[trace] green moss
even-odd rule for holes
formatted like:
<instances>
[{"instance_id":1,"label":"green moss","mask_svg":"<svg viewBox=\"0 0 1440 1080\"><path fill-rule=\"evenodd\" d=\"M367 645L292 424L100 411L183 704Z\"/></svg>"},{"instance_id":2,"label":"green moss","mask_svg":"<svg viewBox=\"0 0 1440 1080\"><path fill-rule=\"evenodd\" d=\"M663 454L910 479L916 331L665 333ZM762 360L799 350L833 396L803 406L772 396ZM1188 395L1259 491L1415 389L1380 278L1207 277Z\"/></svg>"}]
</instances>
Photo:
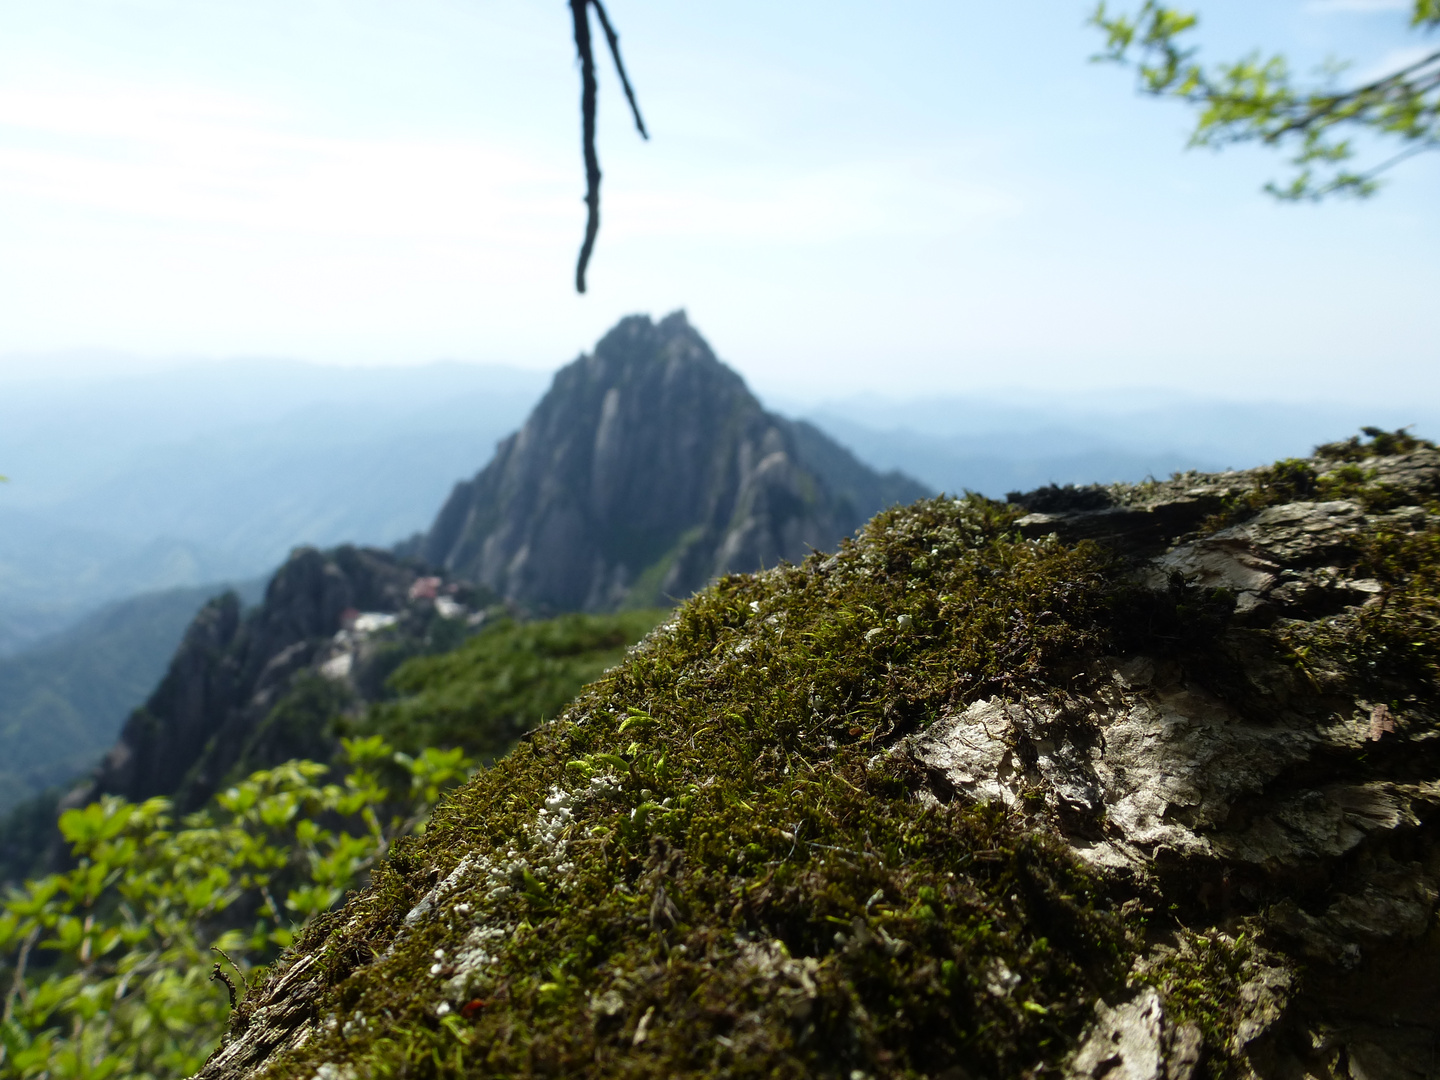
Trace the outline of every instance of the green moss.
<instances>
[{"instance_id":1,"label":"green moss","mask_svg":"<svg viewBox=\"0 0 1440 1080\"><path fill-rule=\"evenodd\" d=\"M1026 510L973 498L932 500L882 514L836 553L756 575L728 577L684 605L618 666L441 807L423 838L400 845L372 888L311 943L328 957L322 1008L336 1023L278 1071L296 1075L320 1061L355 1065L361 1077L491 1075L877 1077L1046 1075L1063 1057L1102 994L1119 992L1145 946L1108 886L1027 813L938 801L897 741L977 699L1100 689L1086 671L1098 656L1173 653L1197 686L1264 704L1246 666L1295 647L1296 626L1323 627L1337 668L1393 681L1435 676L1439 538L1424 509L1368 519L1351 546L1351 572L1381 579L1386 601L1304 624L1233 626L1234 596L1178 579L1160 594L1140 589L1123 561L1095 544L1022 538L1015 525ZM1232 1065L1225 1048L1253 957L1227 938L1181 930L1181 949L1146 973L1177 1013L1205 1030L1216 1076ZM1379 485L1374 473L1285 461L1259 475L1253 500L1230 508L1237 519L1284 500L1359 496ZM416 667L406 693L439 694L460 669ZM459 868L452 892L431 891Z\"/></svg>"},{"instance_id":2,"label":"green moss","mask_svg":"<svg viewBox=\"0 0 1440 1080\"><path fill-rule=\"evenodd\" d=\"M1285 622L1276 627L1275 634L1302 668L1313 671L1325 669L1349 671L1372 696L1394 705L1393 696L1415 682L1440 695L1440 517L1430 512L1417 529L1408 529L1387 523L1369 525L1358 535L1346 570L1349 577L1377 580L1382 590L1372 601L1354 610L1312 622Z\"/></svg>"},{"instance_id":3,"label":"green moss","mask_svg":"<svg viewBox=\"0 0 1440 1080\"><path fill-rule=\"evenodd\" d=\"M1355 618L1353 654L1355 661L1381 674L1423 680L1440 693L1440 521L1431 515L1426 529L1407 533L1391 528L1379 528L1365 538L1355 570L1379 580L1386 589L1374 605L1363 607Z\"/></svg>"},{"instance_id":4,"label":"green moss","mask_svg":"<svg viewBox=\"0 0 1440 1080\"><path fill-rule=\"evenodd\" d=\"M1016 694L1105 645L1113 609L1112 561L1099 547L1022 539L1011 530L1019 511L976 499L932 501L882 515L835 557L726 580L689 603L620 667L595 682L557 724L539 730L439 810L423 840L401 847L373 895L326 944L328 954L358 955L392 938L407 909L465 854L483 864L482 882L451 897L469 910L403 934L391 957L333 985L335 1015L385 1018L307 1049L317 1059L357 1061L374 1075L479 1073L585 1075L924 1075L962 1064L987 1076L1026 1072L1079 1031L1096 994L1118 985L1128 965L1127 938L1099 882L1057 842L998 809L916 802L924 778L883 749L952 708L988 694ZM491 960L454 989L455 944L469 922L495 930ZM537 825L537 811L555 792L575 792L550 806L560 832Z\"/></svg>"},{"instance_id":5,"label":"green moss","mask_svg":"<svg viewBox=\"0 0 1440 1080\"><path fill-rule=\"evenodd\" d=\"M1357 435L1346 441L1317 446L1314 459L1286 459L1256 471L1251 486L1226 498L1223 508L1204 523L1202 531L1214 531L1244 521L1266 507L1297 501L1351 500L1370 513L1378 513L1416 502L1414 496L1378 478L1377 470L1360 467L1357 463L1378 457L1436 448L1431 442L1408 435L1404 430L1393 432L1365 426L1363 441ZM1326 469L1327 462L1338 463Z\"/></svg>"},{"instance_id":6,"label":"green moss","mask_svg":"<svg viewBox=\"0 0 1440 1080\"><path fill-rule=\"evenodd\" d=\"M1316 447L1315 457L1333 461L1356 462L1375 457L1412 453L1421 449L1435 449L1435 443L1410 435L1405 428L1390 432L1378 427L1362 427L1363 440L1358 436L1352 436L1347 440L1329 443Z\"/></svg>"},{"instance_id":7,"label":"green moss","mask_svg":"<svg viewBox=\"0 0 1440 1080\"><path fill-rule=\"evenodd\" d=\"M1164 951L1138 974L1138 982L1154 986L1163 996L1174 1023L1192 1022L1200 1028L1209 1051L1202 1064L1201 1075L1217 1079L1244 1074L1234 1050L1235 1038L1242 1016L1240 988L1257 974L1257 948L1244 932L1235 937L1216 931L1204 934L1181 930L1174 948ZM1273 963L1274 956L1264 957Z\"/></svg>"}]
</instances>

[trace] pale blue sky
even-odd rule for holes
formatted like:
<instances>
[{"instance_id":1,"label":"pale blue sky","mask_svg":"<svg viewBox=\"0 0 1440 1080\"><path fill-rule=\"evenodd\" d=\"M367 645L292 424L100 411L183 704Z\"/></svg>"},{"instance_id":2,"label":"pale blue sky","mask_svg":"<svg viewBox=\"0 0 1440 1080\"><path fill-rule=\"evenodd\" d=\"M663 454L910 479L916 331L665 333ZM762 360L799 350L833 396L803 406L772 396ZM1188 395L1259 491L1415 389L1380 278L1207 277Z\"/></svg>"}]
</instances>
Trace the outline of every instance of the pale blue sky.
<instances>
[{"instance_id":1,"label":"pale blue sky","mask_svg":"<svg viewBox=\"0 0 1440 1080\"><path fill-rule=\"evenodd\" d=\"M0 0L0 355L98 347L144 356L277 356L337 363L418 363L446 357L552 368L587 346L622 314L684 307L721 354L763 391L803 400L859 392L900 397L1002 386L1066 393L1099 386L1149 386L1228 396L1440 402L1440 346L1437 342L1440 154L1406 163L1380 198L1362 205L1279 206L1258 192L1283 162L1253 149L1185 152L1186 112L1136 97L1129 75L1085 60L1099 45L1083 2L697 2L609 0L653 140L638 141L606 63L600 91L604 218L587 297L570 287L583 218L576 75L564 0ZM1203 0L1205 53L1227 58L1259 45L1284 49L1306 67L1331 54L1352 58L1363 75L1419 45L1395 0Z\"/></svg>"}]
</instances>

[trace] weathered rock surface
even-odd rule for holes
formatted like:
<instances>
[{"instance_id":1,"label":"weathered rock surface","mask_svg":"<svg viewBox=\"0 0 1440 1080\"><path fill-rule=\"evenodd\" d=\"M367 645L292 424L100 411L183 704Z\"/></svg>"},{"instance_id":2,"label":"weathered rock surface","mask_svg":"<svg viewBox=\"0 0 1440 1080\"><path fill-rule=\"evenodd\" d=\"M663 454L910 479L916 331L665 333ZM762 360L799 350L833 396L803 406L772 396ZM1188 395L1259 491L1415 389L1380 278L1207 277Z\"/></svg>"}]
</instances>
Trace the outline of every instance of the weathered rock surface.
<instances>
[{"instance_id":1,"label":"weathered rock surface","mask_svg":"<svg viewBox=\"0 0 1440 1080\"><path fill-rule=\"evenodd\" d=\"M1195 1074L1202 1048L1201 1032L1194 1024L1174 1025L1168 1018L1159 994L1153 987L1147 987L1133 998L1113 1007L1102 1000L1096 1002L1096 1022L1068 1065L1071 1077L1087 1080L1188 1080Z\"/></svg>"},{"instance_id":2,"label":"weathered rock surface","mask_svg":"<svg viewBox=\"0 0 1440 1080\"><path fill-rule=\"evenodd\" d=\"M722 573L754 570L834 545L883 508L927 495L923 486L897 473L878 475L810 425L769 414L678 311L656 324L643 315L626 318L587 354L563 369L520 431L500 443L493 461L471 480L458 484L429 531L401 549L448 571L485 585L522 608L541 613L663 603L688 596Z\"/></svg>"},{"instance_id":3,"label":"weathered rock surface","mask_svg":"<svg viewBox=\"0 0 1440 1080\"><path fill-rule=\"evenodd\" d=\"M1160 593L1182 580L1188 588L1223 590L1236 601L1225 656L1243 669L1252 694L1227 701L1208 689L1195 665L1138 654L1096 660L1088 693L1062 690L973 702L895 748L931 770L936 795L993 801L1020 809L1025 799L1044 798L1053 826L1081 859L1134 881L1141 896L1199 910L1220 925L1270 904L1266 928L1286 943L1292 960L1334 971L1335 984L1287 1013L1260 979L1250 993L1264 1008L1240 1025L1246 1045L1298 1012L1308 1012L1311 1047L1268 1048L1250 1064L1263 1076L1440 1076L1440 980L1395 981L1391 958L1409 948L1440 964L1435 915L1440 889L1440 728L1433 693L1404 701L1405 720L1395 723L1396 701L1368 701L1352 681L1269 654L1245 628L1287 621L1292 628L1386 602L1386 588L1378 580L1348 578L1342 570L1361 531L1380 527L1414 535L1437 526L1435 509L1413 504L1373 513L1354 500L1296 501L1264 508L1237 524L1161 546L1167 520L1187 529L1245 488L1250 474L1225 474L1194 485L1194 477L1141 491L1095 489L1078 509L1032 513L1019 524L1034 536L1050 531L1072 539L1104 539L1112 527L1117 548L1142 555L1133 576ZM1167 1072L1163 1007L1150 989L1126 1003L1105 1007L1072 1065L1075 1075L1111 1077L1189 1075ZM1426 449L1372 464L1370 481L1391 484L1419 504L1440 489L1440 453ZM1040 492L1036 503L1063 501L1063 492ZM1289 980L1279 967L1265 978ZM1416 688L1395 683L1397 697Z\"/></svg>"},{"instance_id":4,"label":"weathered rock surface","mask_svg":"<svg viewBox=\"0 0 1440 1080\"><path fill-rule=\"evenodd\" d=\"M1433 674L1394 659L1406 641L1376 644L1373 636L1401 626L1410 639L1438 631L1432 566L1359 574L1359 565L1384 566L1403 545L1432 543L1440 527L1440 451L1424 448L1364 461L1349 475L1323 457L1292 469L1303 491L1288 498L1264 491L1281 474L1258 470L1127 488L1047 490L1018 498L1030 512L1014 524L1040 548L1061 541L1099 540L1118 553L1116 585L1140 596L1123 654L1093 653L1038 680L1000 679L1006 690L955 700L925 727L888 708L868 769L896 764L921 778L905 797L917 820L936 808L985 803L1006 807L1006 820L1058 838L1124 901L1135 951L1128 984L1091 999L1090 1020L1026 1075L1064 1075L1073 1080L1186 1080L1208 1074L1298 1080L1440 1077L1440 711ZM335 1038L340 1002L367 1000L366 979L387 977L408 988L394 1006L441 1023L472 991L471 977L530 926L514 913L481 915L523 891L515 862L561 888L583 849L613 842L612 828L576 831L583 812L618 793L625 777L608 771L575 781L556 738L552 775L565 776L510 834L495 841L483 820L456 829L493 854L451 853L401 908L372 891L356 899L303 951L280 965L201 1076L288 1075L293 1055L315 1039L330 1055L313 1075L341 1075L349 1044ZM762 822L777 842L770 878L757 875L705 948L748 978L762 968L784 1031L803 1030L841 960L864 954L869 974L911 955L911 945L870 915L890 894L877 890L850 920L827 916L827 939L803 956L742 927L753 892L764 891L805 840L797 823ZM661 842L620 868L635 887L631 933L658 937L662 958L643 973L616 968L616 988L590 1001L596 1027L626 1015L628 993L684 957L662 932L687 918L675 902L683 854ZM696 695L791 629L784 595L757 600L674 685ZM853 641L900 696L912 615L836 610L858 626ZM888 556L860 545L798 571L793 590L816 589L825 575L876 576ZM374 949L321 992L307 979L319 949L356 948ZM983 1000L1011 1000L1026 979L997 957L970 989ZM617 1052L641 1063L664 1002L625 1020ZM384 967L422 936L435 959L430 982ZM827 851L853 869L901 857L872 851L865 833ZM940 541L896 571L907 596L921 596ZM810 684L806 724L822 732L827 708L859 710L854 699L827 705L819 682ZM635 701L626 724L658 722ZM597 723L582 707L556 727ZM957 1062L933 1075L968 1078L973 1072ZM876 797L845 779L846 800ZM941 904L941 889L930 887L914 904ZM634 818L668 809L648 801L629 812ZM1006 631L1018 638L1027 615L1016 610ZM404 915L368 922L384 902ZM353 1037L374 1055L374 1041L356 1025ZM741 1026L723 1044L746 1047ZM1433 638L1416 646L1433 659Z\"/></svg>"}]
</instances>

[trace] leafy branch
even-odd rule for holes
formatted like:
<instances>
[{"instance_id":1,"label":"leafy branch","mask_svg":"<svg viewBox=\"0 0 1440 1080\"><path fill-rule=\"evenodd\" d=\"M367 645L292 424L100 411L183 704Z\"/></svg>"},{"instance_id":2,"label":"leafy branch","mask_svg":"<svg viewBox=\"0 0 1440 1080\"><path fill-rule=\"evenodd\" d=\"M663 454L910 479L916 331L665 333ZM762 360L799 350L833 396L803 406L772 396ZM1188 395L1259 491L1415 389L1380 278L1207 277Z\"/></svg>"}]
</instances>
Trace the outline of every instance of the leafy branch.
<instances>
[{"instance_id":1,"label":"leafy branch","mask_svg":"<svg viewBox=\"0 0 1440 1080\"><path fill-rule=\"evenodd\" d=\"M292 942L305 923L338 904L347 888L358 886L397 836L421 830L441 790L465 779L473 766L460 751L426 750L415 758L396 752L379 737L345 740L348 765L336 782L321 783L329 767L300 760L257 773L218 796L210 807L176 822L165 798L133 804L114 797L62 814L59 824L74 854L74 868L27 883L0 903L0 966L9 977L0 1029L0 1075L49 1080L192 1075L216 1045L237 1002L237 986L211 954L222 956L245 989L255 984L254 968Z\"/></svg>"},{"instance_id":2,"label":"leafy branch","mask_svg":"<svg viewBox=\"0 0 1440 1080\"><path fill-rule=\"evenodd\" d=\"M1102 0L1088 21L1106 35L1105 48L1092 59L1133 67L1141 93L1184 101L1200 109L1189 145L1213 147L1245 142L1294 148L1290 161L1296 171L1285 183L1269 182L1264 190L1285 201L1318 201L1330 195L1368 197L1379 188L1378 175L1414 154L1440 146L1440 49L1381 78L1344 90L1336 85L1346 65L1331 60L1321 70L1322 85L1304 88L1297 84L1283 55L1263 57L1258 51L1238 61L1205 67L1184 40L1199 24L1196 15L1148 0L1135 15L1112 15ZM1369 168L1355 169L1354 132L1368 132L1400 142L1402 149ZM1440 26L1440 0L1414 0L1410 26L1424 32Z\"/></svg>"}]
</instances>

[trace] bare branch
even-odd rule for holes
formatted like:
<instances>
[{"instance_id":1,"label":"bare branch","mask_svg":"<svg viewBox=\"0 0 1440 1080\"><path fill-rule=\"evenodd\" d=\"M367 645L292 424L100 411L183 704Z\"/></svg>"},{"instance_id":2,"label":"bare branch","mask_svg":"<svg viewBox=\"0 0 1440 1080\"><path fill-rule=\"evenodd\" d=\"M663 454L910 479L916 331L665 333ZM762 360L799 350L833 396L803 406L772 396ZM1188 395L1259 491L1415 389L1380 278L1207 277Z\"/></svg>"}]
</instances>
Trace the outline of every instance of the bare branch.
<instances>
[{"instance_id":1,"label":"bare branch","mask_svg":"<svg viewBox=\"0 0 1440 1080\"><path fill-rule=\"evenodd\" d=\"M595 145L597 88L593 52L588 15L589 0L570 0L574 27L574 37L582 71L582 104L583 145L587 188L585 200L587 208L587 224L576 272L576 289L582 295L586 290L585 276L599 226L599 191L601 176Z\"/></svg>"},{"instance_id":2,"label":"bare branch","mask_svg":"<svg viewBox=\"0 0 1440 1080\"><path fill-rule=\"evenodd\" d=\"M230 1006L232 1010L236 1007L237 1001L236 987L231 979L222 969L220 963L216 962L209 977L209 981L218 981L224 984L228 992Z\"/></svg>"},{"instance_id":3,"label":"bare branch","mask_svg":"<svg viewBox=\"0 0 1440 1080\"><path fill-rule=\"evenodd\" d=\"M620 55L618 37L600 0L591 0L605 33L625 94L630 105L637 128L642 137L648 140L649 136L642 119L635 96Z\"/></svg>"},{"instance_id":4,"label":"bare branch","mask_svg":"<svg viewBox=\"0 0 1440 1080\"><path fill-rule=\"evenodd\" d=\"M576 270L576 288L579 293L586 293L586 274L599 226L599 192L601 176L595 142L596 136L597 90L593 45L588 16L589 9L593 6L600 20L637 128L643 138L649 139L635 95L622 61L618 37L600 0L569 0L572 14L575 41L582 72L582 99L583 145L587 188L586 192L587 218L586 230Z\"/></svg>"}]
</instances>

